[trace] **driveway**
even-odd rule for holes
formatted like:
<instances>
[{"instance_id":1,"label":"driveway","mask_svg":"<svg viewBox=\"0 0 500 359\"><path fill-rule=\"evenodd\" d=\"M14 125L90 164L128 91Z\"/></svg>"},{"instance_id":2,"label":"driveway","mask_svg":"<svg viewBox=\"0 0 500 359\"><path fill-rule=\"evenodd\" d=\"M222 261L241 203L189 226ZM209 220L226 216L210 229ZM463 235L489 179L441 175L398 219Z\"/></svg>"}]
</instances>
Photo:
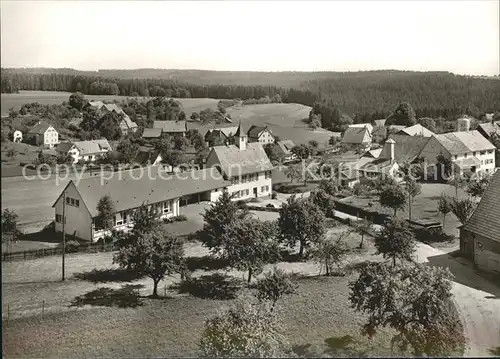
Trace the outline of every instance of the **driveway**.
<instances>
[{"instance_id":1,"label":"driveway","mask_svg":"<svg viewBox=\"0 0 500 359\"><path fill-rule=\"evenodd\" d=\"M464 356L493 356L492 351L500 349L500 287L477 274L471 263L462 258L456 258L451 254L419 242L416 251L416 258L417 262L448 268L454 276L452 287L453 298L462 322L467 342ZM336 216L343 219L348 218L352 220L357 220L357 218L336 210ZM382 226L374 225L375 230L379 230Z\"/></svg>"}]
</instances>

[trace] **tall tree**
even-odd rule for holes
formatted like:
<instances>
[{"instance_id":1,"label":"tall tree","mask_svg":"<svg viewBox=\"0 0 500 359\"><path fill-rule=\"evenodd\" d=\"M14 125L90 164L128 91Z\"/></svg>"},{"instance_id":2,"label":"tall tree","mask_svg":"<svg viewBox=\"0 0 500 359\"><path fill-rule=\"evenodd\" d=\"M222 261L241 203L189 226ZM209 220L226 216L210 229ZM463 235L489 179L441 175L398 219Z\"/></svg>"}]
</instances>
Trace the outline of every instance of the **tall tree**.
<instances>
[{"instance_id":1,"label":"tall tree","mask_svg":"<svg viewBox=\"0 0 500 359\"><path fill-rule=\"evenodd\" d=\"M98 202L97 207L98 215L95 220L95 225L96 229L110 229L114 227L115 223L115 215L116 211L114 202L109 195L104 195L106 196L102 196Z\"/></svg>"},{"instance_id":2,"label":"tall tree","mask_svg":"<svg viewBox=\"0 0 500 359\"><path fill-rule=\"evenodd\" d=\"M2 239L2 243L10 243L16 241L20 237L21 233L17 226L18 220L19 218L15 211L8 208L5 208L1 214L1 225Z\"/></svg>"},{"instance_id":3,"label":"tall tree","mask_svg":"<svg viewBox=\"0 0 500 359\"><path fill-rule=\"evenodd\" d=\"M442 214L443 216L443 229L445 225L445 220L448 213L452 212L452 200L447 196L443 193L442 193L438 200L438 212Z\"/></svg>"},{"instance_id":4,"label":"tall tree","mask_svg":"<svg viewBox=\"0 0 500 359\"><path fill-rule=\"evenodd\" d=\"M231 267L248 272L247 282L250 283L252 276L260 274L265 263L274 263L279 257L279 247L276 239L277 231L274 223L268 222L263 222L252 219L237 219L224 225L224 233L222 237L223 246L222 255L227 261Z\"/></svg>"},{"instance_id":5,"label":"tall tree","mask_svg":"<svg viewBox=\"0 0 500 359\"><path fill-rule=\"evenodd\" d=\"M291 275L275 266L272 271L267 272L257 281L256 286L257 292L256 296L261 302L266 300L271 302L271 312L273 311L278 300L282 298L286 295L290 295L296 293L297 287L293 281Z\"/></svg>"},{"instance_id":6,"label":"tall tree","mask_svg":"<svg viewBox=\"0 0 500 359\"><path fill-rule=\"evenodd\" d=\"M405 220L400 220L394 217L393 217L391 221L387 222L375 238L375 246L377 249L377 254L382 254L385 259L391 259L394 267L396 264L396 259L411 261L413 260L412 256L416 248L416 243L414 234Z\"/></svg>"},{"instance_id":7,"label":"tall tree","mask_svg":"<svg viewBox=\"0 0 500 359\"><path fill-rule=\"evenodd\" d=\"M462 224L466 224L468 220L474 211L477 204L469 198L457 199L459 198L453 198L451 202L451 210L453 213L459 220Z\"/></svg>"},{"instance_id":8,"label":"tall tree","mask_svg":"<svg viewBox=\"0 0 500 359\"><path fill-rule=\"evenodd\" d=\"M154 227L150 232L140 233L132 233L133 239L129 241L126 245L120 247L118 252L113 256L113 262L118 264L124 268L128 268L140 275L144 275L150 277L154 284L152 297L158 297L157 287L159 282L167 276L170 276L176 273L185 274L184 251L183 244L181 239L167 233L167 229L164 224Z\"/></svg>"},{"instance_id":9,"label":"tall tree","mask_svg":"<svg viewBox=\"0 0 500 359\"><path fill-rule=\"evenodd\" d=\"M213 205L206 209L203 215L204 222L203 227L199 234L200 240L204 246L208 248L214 254L219 254L223 247L223 239L224 239L227 227L226 225L234 222L248 219L250 214L247 208L242 208L233 200L233 196L229 194L226 189Z\"/></svg>"},{"instance_id":10,"label":"tall tree","mask_svg":"<svg viewBox=\"0 0 500 359\"><path fill-rule=\"evenodd\" d=\"M325 238L314 244L311 250L311 256L316 262L320 264L320 275L323 267L325 269L325 275L328 276L333 274L333 268L335 264L338 268L345 257L349 252L349 249L344 240L350 235L351 231L345 231L336 236L338 238Z\"/></svg>"},{"instance_id":11,"label":"tall tree","mask_svg":"<svg viewBox=\"0 0 500 359\"><path fill-rule=\"evenodd\" d=\"M335 201L334 197L322 189L319 188L311 193L310 200L323 212L326 217L333 217L335 212Z\"/></svg>"},{"instance_id":12,"label":"tall tree","mask_svg":"<svg viewBox=\"0 0 500 359\"><path fill-rule=\"evenodd\" d=\"M463 347L465 340L460 320L455 317L453 310L451 287L451 275L448 269L418 264L400 267L389 267L382 263L367 263L361 267L359 278L350 284L350 300L354 309L367 314L369 318L364 326L363 334L373 337L381 327L390 327L399 333L393 337L393 343L397 343L403 351L410 345L415 356L453 356Z\"/></svg>"},{"instance_id":13,"label":"tall tree","mask_svg":"<svg viewBox=\"0 0 500 359\"><path fill-rule=\"evenodd\" d=\"M69 106L79 111L83 111L81 110L86 106L88 102L83 94L79 92L77 92L70 95L69 100Z\"/></svg>"},{"instance_id":14,"label":"tall tree","mask_svg":"<svg viewBox=\"0 0 500 359\"><path fill-rule=\"evenodd\" d=\"M317 243L322 240L325 233L325 217L322 211L313 203L307 199L297 199L293 194L282 207L279 212L278 225L280 229L280 240L285 243L292 249L299 241L299 256L304 257L304 250L309 247L312 243Z\"/></svg>"},{"instance_id":15,"label":"tall tree","mask_svg":"<svg viewBox=\"0 0 500 359\"><path fill-rule=\"evenodd\" d=\"M407 176L405 180L406 184L406 190L408 194L408 200L409 218L410 222L412 219L412 205L414 198L420 194L422 189L421 185L414 180L411 176Z\"/></svg>"}]
</instances>

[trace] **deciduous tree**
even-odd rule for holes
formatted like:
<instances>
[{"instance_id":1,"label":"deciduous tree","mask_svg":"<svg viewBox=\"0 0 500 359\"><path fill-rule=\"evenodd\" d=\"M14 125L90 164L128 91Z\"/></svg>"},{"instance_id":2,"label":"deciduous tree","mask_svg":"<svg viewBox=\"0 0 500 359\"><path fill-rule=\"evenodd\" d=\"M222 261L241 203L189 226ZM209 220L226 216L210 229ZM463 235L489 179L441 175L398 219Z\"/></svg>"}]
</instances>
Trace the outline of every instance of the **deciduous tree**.
<instances>
[{"instance_id":1,"label":"deciduous tree","mask_svg":"<svg viewBox=\"0 0 500 359\"><path fill-rule=\"evenodd\" d=\"M98 215L95 220L95 225L96 229L110 229L114 227L115 223L115 216L116 210L114 202L109 195L104 195L106 196L102 196L98 202L97 207Z\"/></svg>"},{"instance_id":2,"label":"deciduous tree","mask_svg":"<svg viewBox=\"0 0 500 359\"><path fill-rule=\"evenodd\" d=\"M411 177L407 176L405 180L406 184L406 191L408 194L408 201L409 217L410 222L412 218L412 203L415 197L421 194L422 186L418 183Z\"/></svg>"},{"instance_id":3,"label":"deciduous tree","mask_svg":"<svg viewBox=\"0 0 500 359\"><path fill-rule=\"evenodd\" d=\"M157 290L158 284L166 276L170 276L176 273L185 274L184 250L182 240L179 238L168 234L167 229L164 224L153 227L152 231L130 234L134 238L125 245L120 247L118 252L113 256L113 262L118 264L124 268L128 268L140 275L144 275L150 277L153 281L154 285L153 290L153 298L158 296Z\"/></svg>"},{"instance_id":4,"label":"deciduous tree","mask_svg":"<svg viewBox=\"0 0 500 359\"><path fill-rule=\"evenodd\" d=\"M379 199L381 206L392 208L394 211L394 216L396 216L398 209L404 209L407 203L407 194L404 188L399 185L386 185L380 193Z\"/></svg>"},{"instance_id":5,"label":"deciduous tree","mask_svg":"<svg viewBox=\"0 0 500 359\"><path fill-rule=\"evenodd\" d=\"M69 100L69 106L79 111L80 111L86 106L88 102L83 94L79 92L77 92L70 95Z\"/></svg>"},{"instance_id":6,"label":"deciduous tree","mask_svg":"<svg viewBox=\"0 0 500 359\"><path fill-rule=\"evenodd\" d=\"M457 199L459 198L453 198L451 202L451 210L456 217L457 217L462 224L466 224L468 220L472 214L477 204L469 198Z\"/></svg>"},{"instance_id":7,"label":"deciduous tree","mask_svg":"<svg viewBox=\"0 0 500 359\"><path fill-rule=\"evenodd\" d=\"M416 247L416 243L414 234L405 220L400 220L394 217L390 221L385 224L382 229L375 238L375 246L377 249L377 254L382 254L385 259L391 259L394 267L396 264L396 259L400 259L402 261L413 261L412 257Z\"/></svg>"},{"instance_id":8,"label":"deciduous tree","mask_svg":"<svg viewBox=\"0 0 500 359\"><path fill-rule=\"evenodd\" d=\"M325 238L314 244L311 250L310 256L318 263L320 264L320 274L324 266L325 270L325 275L329 276L333 274L333 267L336 266L338 267L347 254L349 253L349 249L345 242L345 238L350 235L350 231L346 231L337 235L337 238Z\"/></svg>"},{"instance_id":9,"label":"deciduous tree","mask_svg":"<svg viewBox=\"0 0 500 359\"><path fill-rule=\"evenodd\" d=\"M266 272L263 277L258 280L256 284L256 288L257 292L256 296L261 302L266 300L271 302L271 312L273 311L277 301L284 297L286 295L295 294L297 287L291 277L291 275L276 267L271 271Z\"/></svg>"},{"instance_id":10,"label":"deciduous tree","mask_svg":"<svg viewBox=\"0 0 500 359\"><path fill-rule=\"evenodd\" d=\"M453 356L461 349L465 342L460 320L454 316L450 281L452 277L448 269L417 264L400 267L390 267L382 263L367 263L361 268L359 278L350 285L350 300L354 309L366 313L369 321L364 325L363 333L371 337L382 327L389 327L399 332L393 339L393 344L398 344L401 350L411 347L415 356Z\"/></svg>"},{"instance_id":11,"label":"deciduous tree","mask_svg":"<svg viewBox=\"0 0 500 359\"><path fill-rule=\"evenodd\" d=\"M2 239L2 243L8 243L16 241L20 237L21 233L17 226L18 220L19 218L15 211L8 208L5 208L1 214L1 225Z\"/></svg>"},{"instance_id":12,"label":"deciduous tree","mask_svg":"<svg viewBox=\"0 0 500 359\"><path fill-rule=\"evenodd\" d=\"M443 193L442 193L438 200L438 212L442 214L443 214L443 229L445 225L445 223L446 215L450 212L452 211L452 203L451 205L452 200L447 196Z\"/></svg>"},{"instance_id":13,"label":"deciduous tree","mask_svg":"<svg viewBox=\"0 0 500 359\"><path fill-rule=\"evenodd\" d=\"M325 230L325 217L322 211L313 203L307 199L297 199L293 194L282 207L279 212L278 225L280 229L280 240L285 243L292 249L299 241L299 256L303 257L305 249L309 247L312 243L317 243L324 238Z\"/></svg>"}]
</instances>

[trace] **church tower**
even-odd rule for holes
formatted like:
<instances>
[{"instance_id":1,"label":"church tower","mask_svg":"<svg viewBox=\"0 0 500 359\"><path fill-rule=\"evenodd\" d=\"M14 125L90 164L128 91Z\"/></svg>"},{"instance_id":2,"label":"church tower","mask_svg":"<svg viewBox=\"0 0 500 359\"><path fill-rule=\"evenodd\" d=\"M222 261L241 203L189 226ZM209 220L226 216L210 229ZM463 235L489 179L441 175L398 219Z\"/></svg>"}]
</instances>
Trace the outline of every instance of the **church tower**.
<instances>
[{"instance_id":1,"label":"church tower","mask_svg":"<svg viewBox=\"0 0 500 359\"><path fill-rule=\"evenodd\" d=\"M238 128L234 136L235 138L235 143L237 147L241 150L246 150L247 143L248 139L246 134L240 121Z\"/></svg>"}]
</instances>

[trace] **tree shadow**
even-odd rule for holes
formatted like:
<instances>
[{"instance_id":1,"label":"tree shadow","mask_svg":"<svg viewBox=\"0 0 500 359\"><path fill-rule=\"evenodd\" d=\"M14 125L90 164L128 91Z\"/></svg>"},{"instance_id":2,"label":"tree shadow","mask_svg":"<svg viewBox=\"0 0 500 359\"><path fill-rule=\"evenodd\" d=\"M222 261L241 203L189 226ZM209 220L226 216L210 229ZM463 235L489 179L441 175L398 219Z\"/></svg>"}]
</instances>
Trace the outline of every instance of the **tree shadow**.
<instances>
[{"instance_id":1,"label":"tree shadow","mask_svg":"<svg viewBox=\"0 0 500 359\"><path fill-rule=\"evenodd\" d=\"M197 270L211 271L214 270L220 270L224 269L228 267L227 261L208 255L200 257L186 257L186 264L189 271L193 272Z\"/></svg>"},{"instance_id":2,"label":"tree shadow","mask_svg":"<svg viewBox=\"0 0 500 359\"><path fill-rule=\"evenodd\" d=\"M346 335L342 336L325 338L324 342L327 348L325 349L323 353L333 357L349 357L366 356L367 352L366 351L362 351L355 345L356 343L355 339L350 335Z\"/></svg>"},{"instance_id":3,"label":"tree shadow","mask_svg":"<svg viewBox=\"0 0 500 359\"><path fill-rule=\"evenodd\" d=\"M95 283L118 282L129 282L143 278L143 276L136 273L136 272L125 269L117 268L119 269L104 269L100 270L94 269L90 271L75 273L73 277L80 280L83 280Z\"/></svg>"},{"instance_id":4,"label":"tree shadow","mask_svg":"<svg viewBox=\"0 0 500 359\"><path fill-rule=\"evenodd\" d=\"M86 305L111 307L128 308L133 308L144 305L140 299L139 290L144 285L124 285L119 289L115 289L107 287L98 288L83 295L75 297L70 306L73 307L80 307Z\"/></svg>"},{"instance_id":5,"label":"tree shadow","mask_svg":"<svg viewBox=\"0 0 500 359\"><path fill-rule=\"evenodd\" d=\"M204 275L200 277L186 279L179 283L172 284L169 288L177 291L181 294L189 294L195 297L203 299L230 300L235 299L240 288L241 281L232 277L218 273L208 275Z\"/></svg>"}]
</instances>

